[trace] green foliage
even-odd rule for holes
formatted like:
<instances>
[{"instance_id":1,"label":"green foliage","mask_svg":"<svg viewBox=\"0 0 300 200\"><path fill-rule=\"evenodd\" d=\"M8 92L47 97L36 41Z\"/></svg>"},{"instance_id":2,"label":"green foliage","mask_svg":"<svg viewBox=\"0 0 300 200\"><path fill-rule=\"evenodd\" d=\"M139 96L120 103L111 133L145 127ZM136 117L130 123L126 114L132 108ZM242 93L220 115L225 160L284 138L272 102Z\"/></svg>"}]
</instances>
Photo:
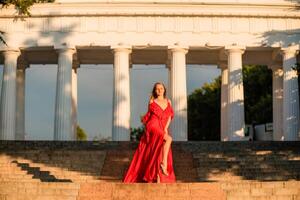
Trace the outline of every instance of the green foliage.
<instances>
[{"instance_id":1,"label":"green foliage","mask_svg":"<svg viewBox=\"0 0 300 200\"><path fill-rule=\"evenodd\" d=\"M221 77L217 77L212 83L207 83L201 88L195 90L192 94L188 96L188 140L219 140L220 138L220 96L221 88L220 90L221 82Z\"/></svg>"},{"instance_id":2,"label":"green foliage","mask_svg":"<svg viewBox=\"0 0 300 200\"><path fill-rule=\"evenodd\" d=\"M297 71L297 75L300 76L300 63L296 63L294 67L292 68ZM298 77L298 85L300 88L300 80ZM298 89L298 92L300 96L300 89Z\"/></svg>"},{"instance_id":3,"label":"green foliage","mask_svg":"<svg viewBox=\"0 0 300 200\"><path fill-rule=\"evenodd\" d=\"M54 0L3 0L0 2L2 5L2 7L6 7L10 5L14 5L17 10L19 15L25 15L30 16L30 14L29 10L32 5L38 3L48 3L56 1Z\"/></svg>"},{"instance_id":4,"label":"green foliage","mask_svg":"<svg viewBox=\"0 0 300 200\"><path fill-rule=\"evenodd\" d=\"M220 107L221 85L221 77L217 77L212 83L207 83L201 88L195 90L192 94L188 96L188 140L220 140ZM247 124L256 123L266 123L272 121L272 72L266 66L251 66L243 66L243 74L245 105L245 120Z\"/></svg>"},{"instance_id":5,"label":"green foliage","mask_svg":"<svg viewBox=\"0 0 300 200\"><path fill-rule=\"evenodd\" d=\"M243 69L244 94L245 104L245 122L248 124L257 123L261 124L265 123L272 122L272 70L267 68L266 66L260 66L250 65L248 66L244 66Z\"/></svg>"},{"instance_id":6,"label":"green foliage","mask_svg":"<svg viewBox=\"0 0 300 200\"><path fill-rule=\"evenodd\" d=\"M77 136L76 134L77 138L75 139L82 141L86 141L87 139L87 135L85 131L78 125L77 126Z\"/></svg>"},{"instance_id":7,"label":"green foliage","mask_svg":"<svg viewBox=\"0 0 300 200\"><path fill-rule=\"evenodd\" d=\"M137 128L130 128L130 140L133 141L139 141L141 137L144 132L145 128L143 124L142 126L141 126Z\"/></svg>"}]
</instances>

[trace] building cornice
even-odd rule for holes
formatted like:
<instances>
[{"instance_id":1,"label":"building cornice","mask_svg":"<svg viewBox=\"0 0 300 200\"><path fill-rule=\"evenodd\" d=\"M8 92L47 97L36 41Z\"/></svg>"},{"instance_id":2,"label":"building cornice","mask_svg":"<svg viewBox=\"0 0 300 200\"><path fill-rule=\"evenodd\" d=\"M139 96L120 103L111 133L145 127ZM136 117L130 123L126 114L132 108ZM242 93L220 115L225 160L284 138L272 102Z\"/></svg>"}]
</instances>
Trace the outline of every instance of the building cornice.
<instances>
[{"instance_id":1,"label":"building cornice","mask_svg":"<svg viewBox=\"0 0 300 200\"><path fill-rule=\"evenodd\" d=\"M300 3L295 3L279 1L276 3L267 3L271 1L262 1L260 4L255 1L251 3L245 3L245 1L238 1L234 3L231 1L213 1L215 2L204 1L174 2L176 1L166 2L155 2L155 3L147 1L135 2L121 2L109 1L103 2L82 3L58 3L60 2L45 4L38 4L33 6L30 10L32 17L63 16L228 16L251 17L279 17L300 18ZM16 9L11 5L10 7L1 9L0 18L8 18L16 16Z\"/></svg>"},{"instance_id":2,"label":"building cornice","mask_svg":"<svg viewBox=\"0 0 300 200\"><path fill-rule=\"evenodd\" d=\"M271 6L286 5L290 6L291 5L296 5L300 3L300 1L298 0L250 0L252 1L246 0L85 0L84 2L81 0L55 0L55 3L64 4L73 4L77 3L78 4L95 3L99 3L118 4L122 4L126 3L131 4L180 4L190 4L195 5L199 4L204 5L267 5Z\"/></svg>"}]
</instances>

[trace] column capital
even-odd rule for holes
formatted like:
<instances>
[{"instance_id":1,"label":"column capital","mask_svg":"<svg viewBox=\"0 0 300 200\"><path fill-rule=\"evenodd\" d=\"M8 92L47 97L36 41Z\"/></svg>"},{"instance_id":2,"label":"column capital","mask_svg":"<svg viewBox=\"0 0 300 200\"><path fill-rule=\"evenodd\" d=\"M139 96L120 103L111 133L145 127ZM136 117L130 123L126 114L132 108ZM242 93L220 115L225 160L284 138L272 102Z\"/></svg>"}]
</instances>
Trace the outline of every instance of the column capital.
<instances>
[{"instance_id":1,"label":"column capital","mask_svg":"<svg viewBox=\"0 0 300 200\"><path fill-rule=\"evenodd\" d=\"M55 49L57 53L68 54L74 54L76 52L76 48L74 47L58 47L60 48L55 48Z\"/></svg>"},{"instance_id":2,"label":"column capital","mask_svg":"<svg viewBox=\"0 0 300 200\"><path fill-rule=\"evenodd\" d=\"M246 48L246 46L242 45L232 44L234 45L228 45L224 47L225 51L225 54L237 52L240 52L242 54L245 52Z\"/></svg>"},{"instance_id":3,"label":"column capital","mask_svg":"<svg viewBox=\"0 0 300 200\"><path fill-rule=\"evenodd\" d=\"M0 47L0 52L13 51L20 52L21 50L19 48L7 47Z\"/></svg>"},{"instance_id":4,"label":"column capital","mask_svg":"<svg viewBox=\"0 0 300 200\"><path fill-rule=\"evenodd\" d=\"M228 62L219 62L217 63L218 67L219 68L223 70L223 69L227 69L228 67Z\"/></svg>"},{"instance_id":5,"label":"column capital","mask_svg":"<svg viewBox=\"0 0 300 200\"><path fill-rule=\"evenodd\" d=\"M226 53L240 52L242 54L244 53L246 48L245 46L235 45L227 45L229 46L225 46L225 53L228 54Z\"/></svg>"},{"instance_id":6,"label":"column capital","mask_svg":"<svg viewBox=\"0 0 300 200\"><path fill-rule=\"evenodd\" d=\"M283 69L282 64L278 63L272 63L268 65L268 68L272 70L273 71L275 71L279 69Z\"/></svg>"},{"instance_id":7,"label":"column capital","mask_svg":"<svg viewBox=\"0 0 300 200\"><path fill-rule=\"evenodd\" d=\"M299 52L299 45L289 45L291 46L281 48L280 51L281 54L283 55L287 55L296 56Z\"/></svg>"},{"instance_id":8,"label":"column capital","mask_svg":"<svg viewBox=\"0 0 300 200\"><path fill-rule=\"evenodd\" d=\"M110 48L114 51L112 52L124 52L131 53L132 51L132 46L123 44L121 43L120 43L116 45L112 45Z\"/></svg>"},{"instance_id":9,"label":"column capital","mask_svg":"<svg viewBox=\"0 0 300 200\"><path fill-rule=\"evenodd\" d=\"M7 56L17 56L21 55L21 51L18 49L4 48L6 49L1 49L0 51L2 51L4 56L6 57Z\"/></svg>"},{"instance_id":10,"label":"column capital","mask_svg":"<svg viewBox=\"0 0 300 200\"><path fill-rule=\"evenodd\" d=\"M186 54L187 53L189 48L187 47L189 46L184 46L176 44L174 45L172 45L168 46L168 50L172 52L182 52Z\"/></svg>"}]
</instances>

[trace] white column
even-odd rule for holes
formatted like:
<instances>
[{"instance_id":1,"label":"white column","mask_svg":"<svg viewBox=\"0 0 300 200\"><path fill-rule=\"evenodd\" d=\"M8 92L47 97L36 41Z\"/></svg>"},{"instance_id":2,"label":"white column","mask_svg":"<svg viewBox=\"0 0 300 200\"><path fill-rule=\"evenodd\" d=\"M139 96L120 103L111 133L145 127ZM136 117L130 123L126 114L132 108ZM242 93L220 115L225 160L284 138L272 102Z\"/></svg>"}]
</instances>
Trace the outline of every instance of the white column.
<instances>
[{"instance_id":1,"label":"white column","mask_svg":"<svg viewBox=\"0 0 300 200\"><path fill-rule=\"evenodd\" d=\"M72 62L74 51L74 49L70 48L63 48L58 50L58 64L57 79L56 94L55 111L54 134L54 140L76 140L72 131L72 101L71 103L72 97Z\"/></svg>"},{"instance_id":2,"label":"white column","mask_svg":"<svg viewBox=\"0 0 300 200\"><path fill-rule=\"evenodd\" d=\"M77 138L77 67L76 67L72 69L72 131L74 135L75 138Z\"/></svg>"},{"instance_id":3,"label":"white column","mask_svg":"<svg viewBox=\"0 0 300 200\"><path fill-rule=\"evenodd\" d=\"M0 108L0 140L15 140L16 110L16 78L17 60L20 54L20 50L8 50L3 52L4 58L3 78L2 81L1 99Z\"/></svg>"},{"instance_id":4,"label":"white column","mask_svg":"<svg viewBox=\"0 0 300 200\"><path fill-rule=\"evenodd\" d=\"M166 67L168 71L168 78L167 93L167 97L170 98L171 98L171 85L172 79L171 81L172 76L171 75L171 54L172 53L168 52L168 56L166 57L168 57L166 63Z\"/></svg>"},{"instance_id":5,"label":"white column","mask_svg":"<svg viewBox=\"0 0 300 200\"><path fill-rule=\"evenodd\" d=\"M170 83L171 90L170 95L174 112L174 118L171 124L171 132L174 141L188 141L187 122L187 103L186 68L186 58L187 48L177 47L179 46L174 46L169 48L171 52L171 56Z\"/></svg>"},{"instance_id":6,"label":"white column","mask_svg":"<svg viewBox=\"0 0 300 200\"><path fill-rule=\"evenodd\" d=\"M227 125L228 125L227 119L228 119L227 107L228 95L228 71L227 64L220 64L219 66L221 69L221 141L227 141L229 140L228 135Z\"/></svg>"},{"instance_id":7,"label":"white column","mask_svg":"<svg viewBox=\"0 0 300 200\"><path fill-rule=\"evenodd\" d=\"M16 101L16 140L24 140L25 138L25 73L26 67L22 67L18 69L17 70L16 80L17 82L16 94L17 92Z\"/></svg>"},{"instance_id":8,"label":"white column","mask_svg":"<svg viewBox=\"0 0 300 200\"><path fill-rule=\"evenodd\" d=\"M278 65L274 66L271 66L272 72L272 86L273 106L273 140L275 141L279 141L283 140L283 91L283 73L282 66L276 66Z\"/></svg>"},{"instance_id":9,"label":"white column","mask_svg":"<svg viewBox=\"0 0 300 200\"><path fill-rule=\"evenodd\" d=\"M171 98L172 94L171 93L172 90L171 89L172 76L171 75L171 68L170 63L168 67L167 65L168 73L168 81L167 94L168 98Z\"/></svg>"},{"instance_id":10,"label":"white column","mask_svg":"<svg viewBox=\"0 0 300 200\"><path fill-rule=\"evenodd\" d=\"M244 138L245 117L244 112L244 91L243 87L242 66L242 55L244 52L245 47L230 46L225 48L226 52L228 56L228 105L227 110L228 114L227 118L228 126L227 124L229 140L234 141L243 140Z\"/></svg>"},{"instance_id":11,"label":"white column","mask_svg":"<svg viewBox=\"0 0 300 200\"><path fill-rule=\"evenodd\" d=\"M118 46L116 47L111 47L114 51L114 76L113 89L114 87L113 96L113 112L112 141L130 141L130 85L129 62L129 56L131 52L131 48L124 46Z\"/></svg>"},{"instance_id":12,"label":"white column","mask_svg":"<svg viewBox=\"0 0 300 200\"><path fill-rule=\"evenodd\" d=\"M296 58L298 47L290 47L282 49L283 63L283 120L283 140L288 141L292 141L299 140L299 105L298 82L298 78L297 71L292 68L296 65Z\"/></svg>"}]
</instances>

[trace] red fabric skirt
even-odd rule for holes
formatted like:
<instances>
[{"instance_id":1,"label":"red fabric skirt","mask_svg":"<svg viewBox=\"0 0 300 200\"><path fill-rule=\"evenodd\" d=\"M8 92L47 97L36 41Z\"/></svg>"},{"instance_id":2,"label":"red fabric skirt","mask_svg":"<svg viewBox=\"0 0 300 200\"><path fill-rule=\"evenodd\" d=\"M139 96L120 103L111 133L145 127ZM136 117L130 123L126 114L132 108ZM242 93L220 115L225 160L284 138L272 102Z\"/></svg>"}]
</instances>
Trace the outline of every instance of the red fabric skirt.
<instances>
[{"instance_id":1,"label":"red fabric skirt","mask_svg":"<svg viewBox=\"0 0 300 200\"><path fill-rule=\"evenodd\" d=\"M160 168L160 163L162 162L163 154L163 146L165 142L163 138L165 132L157 126L147 127L145 132L142 136L137 148L133 156L133 158L127 170L126 170L122 181L126 183L145 182L157 182L158 175L161 183L171 183L176 181L175 174L173 168L173 164L172 151L170 146L169 152L167 158L167 170L169 175L167 176L163 174Z\"/></svg>"}]
</instances>

